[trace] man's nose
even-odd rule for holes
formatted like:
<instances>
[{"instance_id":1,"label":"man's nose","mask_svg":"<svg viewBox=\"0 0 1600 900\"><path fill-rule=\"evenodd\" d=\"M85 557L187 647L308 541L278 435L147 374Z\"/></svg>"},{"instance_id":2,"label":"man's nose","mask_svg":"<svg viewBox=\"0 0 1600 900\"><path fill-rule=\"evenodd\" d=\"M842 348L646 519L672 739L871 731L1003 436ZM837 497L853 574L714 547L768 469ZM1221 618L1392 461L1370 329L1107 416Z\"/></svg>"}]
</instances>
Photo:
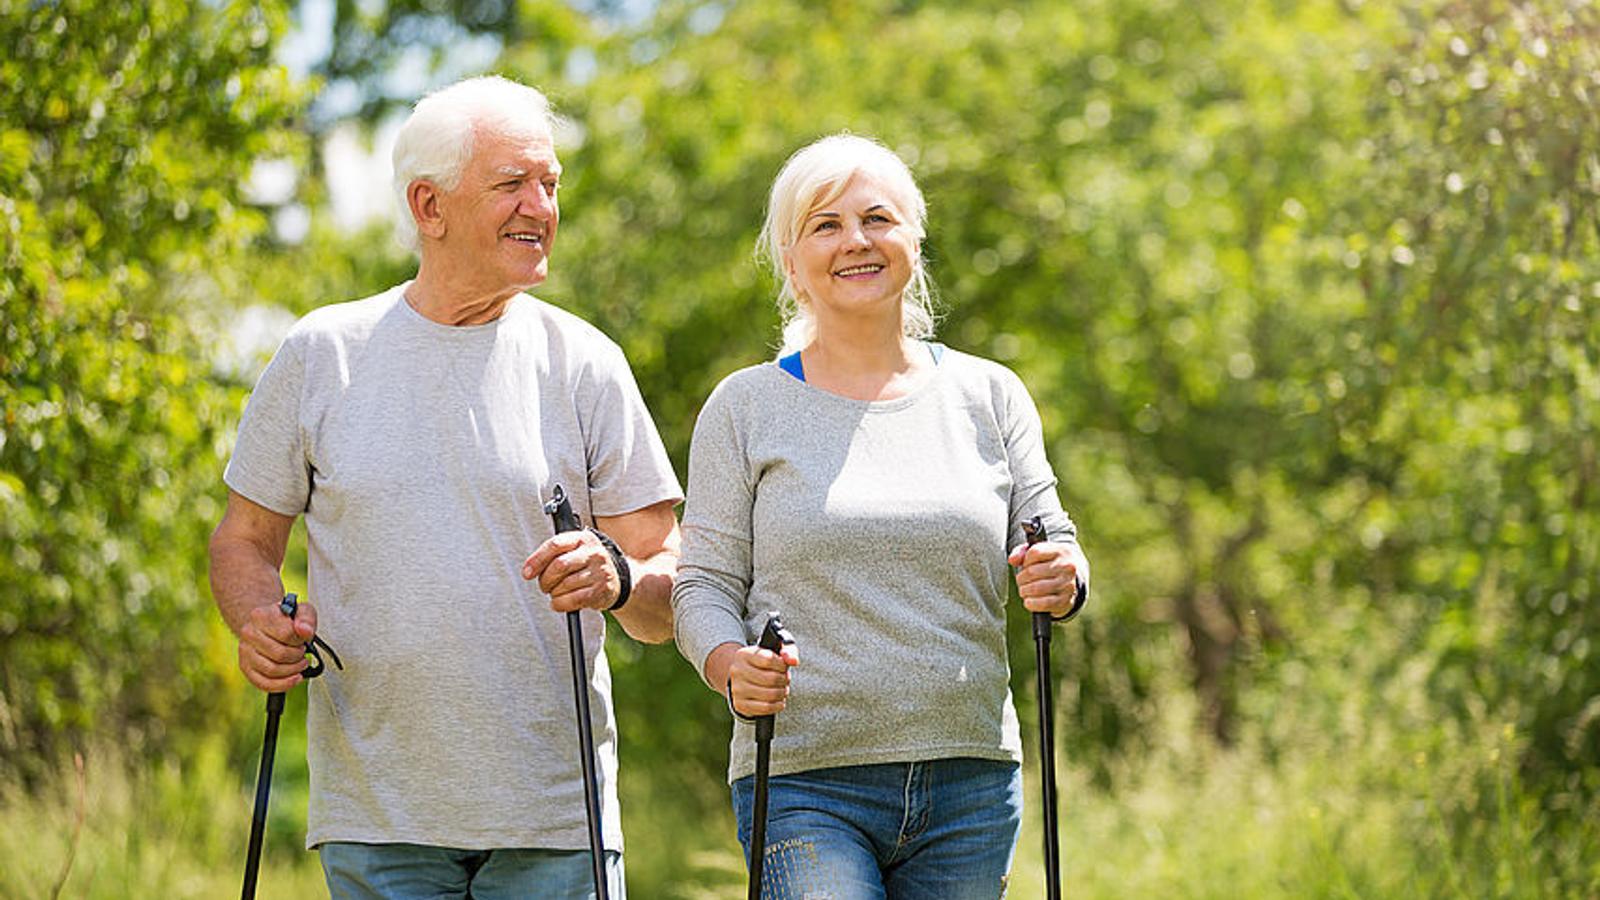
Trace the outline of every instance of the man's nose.
<instances>
[{"instance_id":1,"label":"man's nose","mask_svg":"<svg viewBox=\"0 0 1600 900\"><path fill-rule=\"evenodd\" d=\"M536 182L524 187L520 195L519 204L519 212L525 215L542 220L551 218L556 208L556 200L543 184Z\"/></svg>"}]
</instances>

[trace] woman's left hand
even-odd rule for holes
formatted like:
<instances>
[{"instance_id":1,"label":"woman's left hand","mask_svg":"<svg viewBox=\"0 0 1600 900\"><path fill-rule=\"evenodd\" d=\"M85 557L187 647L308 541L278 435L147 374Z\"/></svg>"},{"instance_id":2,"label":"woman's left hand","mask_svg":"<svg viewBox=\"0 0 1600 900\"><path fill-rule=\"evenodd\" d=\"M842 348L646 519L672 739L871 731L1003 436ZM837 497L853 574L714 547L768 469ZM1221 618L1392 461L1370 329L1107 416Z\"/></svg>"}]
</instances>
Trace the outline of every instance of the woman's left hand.
<instances>
[{"instance_id":1,"label":"woman's left hand","mask_svg":"<svg viewBox=\"0 0 1600 900\"><path fill-rule=\"evenodd\" d=\"M1019 593L1026 608L1032 612L1063 616L1072 611L1077 601L1077 589L1080 578L1086 579L1087 565L1077 544L1059 543L1046 540L1034 545L1021 544L1012 549L1008 557L1009 564L1019 567L1016 576Z\"/></svg>"}]
</instances>

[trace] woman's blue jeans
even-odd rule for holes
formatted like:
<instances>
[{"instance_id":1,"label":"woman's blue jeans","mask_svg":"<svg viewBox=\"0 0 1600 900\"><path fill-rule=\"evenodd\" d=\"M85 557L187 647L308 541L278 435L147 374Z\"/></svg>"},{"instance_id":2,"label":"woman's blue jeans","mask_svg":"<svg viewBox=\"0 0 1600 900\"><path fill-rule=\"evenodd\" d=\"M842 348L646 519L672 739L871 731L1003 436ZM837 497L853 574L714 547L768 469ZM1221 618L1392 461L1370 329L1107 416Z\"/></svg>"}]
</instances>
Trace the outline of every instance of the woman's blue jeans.
<instances>
[{"instance_id":1,"label":"woman's blue jeans","mask_svg":"<svg viewBox=\"0 0 1600 900\"><path fill-rule=\"evenodd\" d=\"M1003 897L1023 814L1020 767L1014 762L956 758L919 762L828 768L774 777L770 779L762 896L766 900L991 900ZM740 837L748 860L754 788L753 776L740 779L733 784L733 804Z\"/></svg>"}]
</instances>

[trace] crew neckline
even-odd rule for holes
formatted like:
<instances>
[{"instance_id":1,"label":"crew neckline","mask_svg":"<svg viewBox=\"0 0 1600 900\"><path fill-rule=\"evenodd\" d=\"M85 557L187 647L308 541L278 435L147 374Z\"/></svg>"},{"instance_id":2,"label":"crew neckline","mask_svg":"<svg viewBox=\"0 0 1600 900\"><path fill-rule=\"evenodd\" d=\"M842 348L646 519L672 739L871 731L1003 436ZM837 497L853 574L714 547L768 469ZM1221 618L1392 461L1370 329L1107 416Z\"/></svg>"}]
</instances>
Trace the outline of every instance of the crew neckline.
<instances>
[{"instance_id":1,"label":"crew neckline","mask_svg":"<svg viewBox=\"0 0 1600 900\"><path fill-rule=\"evenodd\" d=\"M857 409L864 409L874 412L892 411L909 406L934 387L943 377L950 348L940 342L922 341L934 358L933 370L923 382L903 396L885 400L862 400L845 396L820 388L798 376L782 366L783 357L767 366L780 378L800 390ZM798 365L799 351L791 355Z\"/></svg>"}]
</instances>

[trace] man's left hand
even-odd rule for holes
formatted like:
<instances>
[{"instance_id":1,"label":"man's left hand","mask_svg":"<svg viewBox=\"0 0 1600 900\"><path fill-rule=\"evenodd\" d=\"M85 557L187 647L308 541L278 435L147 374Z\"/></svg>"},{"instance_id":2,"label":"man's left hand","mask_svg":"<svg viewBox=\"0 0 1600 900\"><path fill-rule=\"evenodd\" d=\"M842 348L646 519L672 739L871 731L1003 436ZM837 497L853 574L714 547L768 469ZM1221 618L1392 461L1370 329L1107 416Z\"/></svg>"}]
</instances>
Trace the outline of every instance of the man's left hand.
<instances>
[{"instance_id":1,"label":"man's left hand","mask_svg":"<svg viewBox=\"0 0 1600 900\"><path fill-rule=\"evenodd\" d=\"M524 563L522 574L525 580L537 580L541 589L550 596L552 610L559 612L570 612L585 608L604 610L616 604L621 588L620 577L609 552L593 533L583 530L558 534L544 542Z\"/></svg>"}]
</instances>

